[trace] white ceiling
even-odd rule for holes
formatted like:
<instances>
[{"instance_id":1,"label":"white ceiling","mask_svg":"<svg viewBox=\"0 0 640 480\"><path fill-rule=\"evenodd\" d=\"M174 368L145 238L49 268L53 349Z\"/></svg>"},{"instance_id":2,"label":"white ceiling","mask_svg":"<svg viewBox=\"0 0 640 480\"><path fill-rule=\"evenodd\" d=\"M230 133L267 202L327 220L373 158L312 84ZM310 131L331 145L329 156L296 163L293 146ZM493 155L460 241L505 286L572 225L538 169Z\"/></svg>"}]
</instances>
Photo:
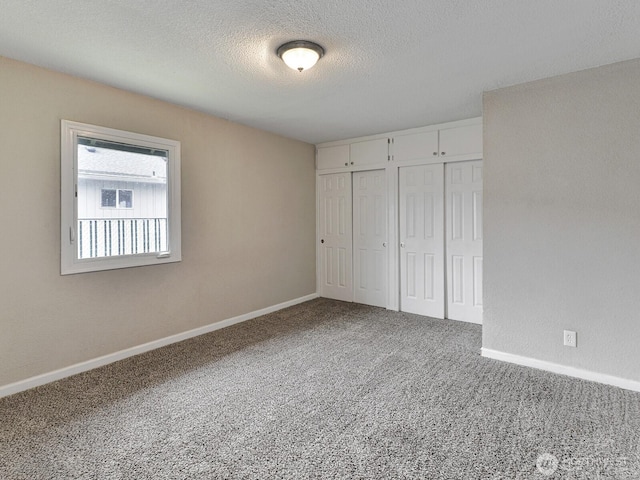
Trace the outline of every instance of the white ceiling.
<instances>
[{"instance_id":1,"label":"white ceiling","mask_svg":"<svg viewBox=\"0 0 640 480\"><path fill-rule=\"evenodd\" d=\"M404 129L481 115L481 94L487 90L628 59L640 57L640 0L159 0L2 0L0 7L0 55L83 77L185 106L282 135L314 143ZM280 44L295 39L309 39L322 45L327 53L313 69L300 73L287 68L274 53Z\"/></svg>"}]
</instances>

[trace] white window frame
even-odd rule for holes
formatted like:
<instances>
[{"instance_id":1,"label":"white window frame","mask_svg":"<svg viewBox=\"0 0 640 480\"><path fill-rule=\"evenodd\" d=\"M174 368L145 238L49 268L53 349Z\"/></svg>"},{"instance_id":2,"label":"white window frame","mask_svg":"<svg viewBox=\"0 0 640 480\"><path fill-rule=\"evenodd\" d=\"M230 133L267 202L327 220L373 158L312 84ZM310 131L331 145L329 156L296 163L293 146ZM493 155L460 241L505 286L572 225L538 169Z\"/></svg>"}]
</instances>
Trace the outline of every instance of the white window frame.
<instances>
[{"instance_id":1,"label":"white window frame","mask_svg":"<svg viewBox=\"0 0 640 480\"><path fill-rule=\"evenodd\" d=\"M61 120L61 275L170 263L181 261L181 211L180 142L173 140L71 121ZM78 259L77 239L78 212L77 203L77 153L78 137L86 137L168 151L167 172L167 204L168 250L163 252Z\"/></svg>"}]
</instances>

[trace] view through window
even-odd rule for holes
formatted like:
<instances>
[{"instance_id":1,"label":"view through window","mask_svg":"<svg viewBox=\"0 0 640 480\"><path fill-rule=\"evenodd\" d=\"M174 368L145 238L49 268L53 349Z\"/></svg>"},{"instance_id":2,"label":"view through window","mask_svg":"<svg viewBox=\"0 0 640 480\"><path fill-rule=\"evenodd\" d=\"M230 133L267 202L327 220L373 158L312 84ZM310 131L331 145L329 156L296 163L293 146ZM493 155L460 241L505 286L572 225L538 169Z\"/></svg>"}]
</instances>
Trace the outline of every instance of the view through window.
<instances>
[{"instance_id":1,"label":"view through window","mask_svg":"<svg viewBox=\"0 0 640 480\"><path fill-rule=\"evenodd\" d=\"M78 259L165 251L167 247L167 152L79 136L77 148L77 171Z\"/></svg>"}]
</instances>

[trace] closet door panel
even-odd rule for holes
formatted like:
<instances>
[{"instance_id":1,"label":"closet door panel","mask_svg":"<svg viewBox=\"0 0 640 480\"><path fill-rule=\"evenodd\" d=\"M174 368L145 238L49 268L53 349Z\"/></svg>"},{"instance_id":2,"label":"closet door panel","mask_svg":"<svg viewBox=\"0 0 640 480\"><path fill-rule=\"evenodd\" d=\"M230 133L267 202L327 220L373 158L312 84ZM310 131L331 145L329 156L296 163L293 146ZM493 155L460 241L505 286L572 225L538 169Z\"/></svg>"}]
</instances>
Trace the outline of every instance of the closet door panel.
<instances>
[{"instance_id":1,"label":"closet door panel","mask_svg":"<svg viewBox=\"0 0 640 480\"><path fill-rule=\"evenodd\" d=\"M341 174L321 175L319 179L319 228L320 262L321 278L320 295L324 297L353 302L352 262L352 204L351 173L342 173Z\"/></svg>"},{"instance_id":2,"label":"closet door panel","mask_svg":"<svg viewBox=\"0 0 640 480\"><path fill-rule=\"evenodd\" d=\"M445 315L444 248L444 168L442 164L434 164L399 168L400 270L400 282L401 292L400 309L404 311L443 319Z\"/></svg>"},{"instance_id":3,"label":"closet door panel","mask_svg":"<svg viewBox=\"0 0 640 480\"><path fill-rule=\"evenodd\" d=\"M473 161L446 164L446 225L447 241L446 245L447 259L447 318L477 323L482 323L483 290L482 285L483 266L482 243L482 161Z\"/></svg>"},{"instance_id":4,"label":"closet door panel","mask_svg":"<svg viewBox=\"0 0 640 480\"><path fill-rule=\"evenodd\" d=\"M388 270L387 237L387 193L386 172L382 170L353 172L353 201L354 229L353 233L354 257L354 301L360 303L376 306L386 307L387 301Z\"/></svg>"}]
</instances>

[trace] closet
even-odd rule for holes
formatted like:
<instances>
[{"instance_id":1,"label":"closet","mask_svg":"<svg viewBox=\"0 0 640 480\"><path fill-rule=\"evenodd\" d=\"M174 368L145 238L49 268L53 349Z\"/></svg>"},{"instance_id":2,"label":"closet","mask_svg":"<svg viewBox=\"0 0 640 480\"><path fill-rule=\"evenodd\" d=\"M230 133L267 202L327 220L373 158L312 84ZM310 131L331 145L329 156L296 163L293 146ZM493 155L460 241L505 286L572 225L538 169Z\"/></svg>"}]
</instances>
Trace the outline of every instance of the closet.
<instances>
[{"instance_id":1,"label":"closet","mask_svg":"<svg viewBox=\"0 0 640 480\"><path fill-rule=\"evenodd\" d=\"M445 171L445 195L446 228L447 296L447 318L477 323L482 323L482 274L483 270L482 235L482 160L456 163L447 163Z\"/></svg>"},{"instance_id":2,"label":"closet","mask_svg":"<svg viewBox=\"0 0 640 480\"><path fill-rule=\"evenodd\" d=\"M338 173L327 175L322 175L319 179L319 214L318 231L320 238L320 259L318 270L321 274L320 290L321 296L347 301L353 301L352 262L352 202L351 173Z\"/></svg>"},{"instance_id":3,"label":"closet","mask_svg":"<svg viewBox=\"0 0 640 480\"><path fill-rule=\"evenodd\" d=\"M403 167L399 167L400 281L400 310L438 318L446 318L477 323L482 322L482 160Z\"/></svg>"},{"instance_id":4,"label":"closet","mask_svg":"<svg viewBox=\"0 0 640 480\"><path fill-rule=\"evenodd\" d=\"M325 297L383 307L387 307L388 283L387 224L387 195L386 172L383 168L379 170L321 175L319 181L319 220L318 231L320 239L321 294Z\"/></svg>"},{"instance_id":5,"label":"closet","mask_svg":"<svg viewBox=\"0 0 640 480\"><path fill-rule=\"evenodd\" d=\"M445 318L444 251L444 164L436 164L399 167L400 281L401 293L399 310L439 318Z\"/></svg>"},{"instance_id":6,"label":"closet","mask_svg":"<svg viewBox=\"0 0 640 480\"><path fill-rule=\"evenodd\" d=\"M380 136L319 145L317 151L318 209L318 289L321 296L388 308L438 318L447 318L478 323L482 322L482 131L481 119L470 120L392 133Z\"/></svg>"},{"instance_id":7,"label":"closet","mask_svg":"<svg viewBox=\"0 0 640 480\"><path fill-rule=\"evenodd\" d=\"M352 176L353 186L353 237L354 257L353 262L354 270L354 302L376 306L387 307L387 278L388 274L387 243L387 195L386 174L384 170L354 172Z\"/></svg>"}]
</instances>

